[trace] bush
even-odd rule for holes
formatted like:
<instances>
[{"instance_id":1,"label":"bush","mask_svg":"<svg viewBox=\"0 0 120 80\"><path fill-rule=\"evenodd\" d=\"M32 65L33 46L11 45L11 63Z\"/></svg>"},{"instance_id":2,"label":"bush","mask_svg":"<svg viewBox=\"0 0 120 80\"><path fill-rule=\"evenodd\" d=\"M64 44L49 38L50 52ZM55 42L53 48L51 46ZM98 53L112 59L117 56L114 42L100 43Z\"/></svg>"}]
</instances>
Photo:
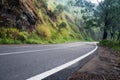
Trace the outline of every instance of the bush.
<instances>
[{"instance_id":1,"label":"bush","mask_svg":"<svg viewBox=\"0 0 120 80\"><path fill-rule=\"evenodd\" d=\"M48 40L51 39L51 33L48 27L44 26L38 26L36 29L36 30L38 34L39 35Z\"/></svg>"},{"instance_id":2,"label":"bush","mask_svg":"<svg viewBox=\"0 0 120 80\"><path fill-rule=\"evenodd\" d=\"M2 39L7 37L7 33L6 35L7 32L7 29L3 28L0 28L0 38L2 38Z\"/></svg>"},{"instance_id":3,"label":"bush","mask_svg":"<svg viewBox=\"0 0 120 80\"><path fill-rule=\"evenodd\" d=\"M42 41L40 40L33 39L29 39L25 41L25 43L30 44L42 44Z\"/></svg>"},{"instance_id":4,"label":"bush","mask_svg":"<svg viewBox=\"0 0 120 80\"><path fill-rule=\"evenodd\" d=\"M37 31L32 31L30 34L30 38L33 39L41 39L41 37L35 32Z\"/></svg>"},{"instance_id":5,"label":"bush","mask_svg":"<svg viewBox=\"0 0 120 80\"><path fill-rule=\"evenodd\" d=\"M67 26L68 25L64 22L60 23L59 27L62 28L66 28Z\"/></svg>"},{"instance_id":6,"label":"bush","mask_svg":"<svg viewBox=\"0 0 120 80\"><path fill-rule=\"evenodd\" d=\"M21 44L22 42L18 40L8 39L0 39L0 44Z\"/></svg>"},{"instance_id":7,"label":"bush","mask_svg":"<svg viewBox=\"0 0 120 80\"><path fill-rule=\"evenodd\" d=\"M10 44L14 43L18 43L23 42L28 39L29 35L28 32L22 32L21 30L21 33L18 29L14 28L6 28L2 27L1 29L0 27L0 37L2 41L0 42L3 43L12 43Z\"/></svg>"},{"instance_id":8,"label":"bush","mask_svg":"<svg viewBox=\"0 0 120 80\"><path fill-rule=\"evenodd\" d=\"M70 36L67 30L66 29L62 29L61 34L63 38L63 39L67 40L70 39Z\"/></svg>"},{"instance_id":9,"label":"bush","mask_svg":"<svg viewBox=\"0 0 120 80\"><path fill-rule=\"evenodd\" d=\"M109 40L102 40L101 42L100 40L100 45L105 46L111 47L114 46L114 42Z\"/></svg>"},{"instance_id":10,"label":"bush","mask_svg":"<svg viewBox=\"0 0 120 80\"><path fill-rule=\"evenodd\" d=\"M118 51L120 51L120 42L118 41L105 40L101 40L103 41L100 41L100 45L108 47Z\"/></svg>"},{"instance_id":11,"label":"bush","mask_svg":"<svg viewBox=\"0 0 120 80\"><path fill-rule=\"evenodd\" d=\"M17 36L17 40L24 41L28 39L29 35L27 32L19 32L19 34Z\"/></svg>"},{"instance_id":12,"label":"bush","mask_svg":"<svg viewBox=\"0 0 120 80\"><path fill-rule=\"evenodd\" d=\"M7 36L8 38L16 40L19 34L19 30L15 28L7 28Z\"/></svg>"},{"instance_id":13,"label":"bush","mask_svg":"<svg viewBox=\"0 0 120 80\"><path fill-rule=\"evenodd\" d=\"M0 27L0 37L3 39L7 39L8 38L12 39L16 39L17 35L19 34L19 30L18 30L15 28L6 28L2 27L1 29Z\"/></svg>"}]
</instances>

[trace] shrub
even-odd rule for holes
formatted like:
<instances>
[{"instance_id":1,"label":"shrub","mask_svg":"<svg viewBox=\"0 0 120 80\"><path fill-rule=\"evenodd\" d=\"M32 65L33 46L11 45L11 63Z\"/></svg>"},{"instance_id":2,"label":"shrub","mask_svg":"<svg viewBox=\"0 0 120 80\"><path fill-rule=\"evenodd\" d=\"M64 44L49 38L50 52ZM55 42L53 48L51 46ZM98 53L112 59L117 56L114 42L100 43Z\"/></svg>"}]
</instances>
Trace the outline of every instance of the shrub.
<instances>
[{"instance_id":1,"label":"shrub","mask_svg":"<svg viewBox=\"0 0 120 80\"><path fill-rule=\"evenodd\" d=\"M6 41L7 42L8 42L7 39L15 41L20 40L18 41L23 41L27 39L28 39L29 35L28 32L20 32L18 29L14 28L6 28L2 27L1 29L0 27L0 35L1 39Z\"/></svg>"},{"instance_id":2,"label":"shrub","mask_svg":"<svg viewBox=\"0 0 120 80\"><path fill-rule=\"evenodd\" d=\"M0 42L0 44L21 44L22 42L18 40L8 39L1 39Z\"/></svg>"},{"instance_id":3,"label":"shrub","mask_svg":"<svg viewBox=\"0 0 120 80\"><path fill-rule=\"evenodd\" d=\"M19 34L19 30L15 28L7 28L7 36L8 38L16 40Z\"/></svg>"},{"instance_id":4,"label":"shrub","mask_svg":"<svg viewBox=\"0 0 120 80\"><path fill-rule=\"evenodd\" d=\"M60 23L59 27L62 28L66 28L67 26L68 25L64 22Z\"/></svg>"},{"instance_id":5,"label":"shrub","mask_svg":"<svg viewBox=\"0 0 120 80\"><path fill-rule=\"evenodd\" d=\"M114 43L112 41L108 40L102 40L101 42L100 40L100 45L105 46L112 47Z\"/></svg>"},{"instance_id":6,"label":"shrub","mask_svg":"<svg viewBox=\"0 0 120 80\"><path fill-rule=\"evenodd\" d=\"M27 39L25 42L29 44L42 44L42 41L41 40L31 39Z\"/></svg>"},{"instance_id":7,"label":"shrub","mask_svg":"<svg viewBox=\"0 0 120 80\"><path fill-rule=\"evenodd\" d=\"M102 40L101 42L100 40L100 45L108 47L118 51L120 51L120 45L119 41L114 41L106 40Z\"/></svg>"},{"instance_id":8,"label":"shrub","mask_svg":"<svg viewBox=\"0 0 120 80\"><path fill-rule=\"evenodd\" d=\"M0 37L3 39L9 38L12 39L16 39L17 35L19 34L19 30L15 28L6 28L2 27L1 29L0 27Z\"/></svg>"},{"instance_id":9,"label":"shrub","mask_svg":"<svg viewBox=\"0 0 120 80\"><path fill-rule=\"evenodd\" d=\"M17 40L24 41L28 39L29 35L27 32L19 32L19 34L17 36Z\"/></svg>"},{"instance_id":10,"label":"shrub","mask_svg":"<svg viewBox=\"0 0 120 80\"><path fill-rule=\"evenodd\" d=\"M61 34L63 38L63 39L67 40L71 37L70 36L67 30L66 29L62 29Z\"/></svg>"},{"instance_id":11,"label":"shrub","mask_svg":"<svg viewBox=\"0 0 120 80\"><path fill-rule=\"evenodd\" d=\"M4 37L4 40L7 36L7 29L2 27L1 29L0 27L0 36L3 40Z\"/></svg>"},{"instance_id":12,"label":"shrub","mask_svg":"<svg viewBox=\"0 0 120 80\"><path fill-rule=\"evenodd\" d=\"M38 35L39 35L48 40L49 39L51 39L51 33L48 27L44 26L39 26L36 28Z\"/></svg>"},{"instance_id":13,"label":"shrub","mask_svg":"<svg viewBox=\"0 0 120 80\"><path fill-rule=\"evenodd\" d=\"M32 31L30 34L30 39L41 39L41 37L35 32L37 31Z\"/></svg>"}]
</instances>

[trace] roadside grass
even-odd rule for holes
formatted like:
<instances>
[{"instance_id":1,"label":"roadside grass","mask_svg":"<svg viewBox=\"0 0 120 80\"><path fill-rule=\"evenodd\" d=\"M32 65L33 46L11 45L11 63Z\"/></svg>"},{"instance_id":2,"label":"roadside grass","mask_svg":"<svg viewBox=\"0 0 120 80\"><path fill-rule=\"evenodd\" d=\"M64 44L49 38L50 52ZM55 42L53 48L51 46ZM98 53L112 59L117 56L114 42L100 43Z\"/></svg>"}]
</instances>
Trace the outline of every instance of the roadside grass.
<instances>
[{"instance_id":1,"label":"roadside grass","mask_svg":"<svg viewBox=\"0 0 120 80\"><path fill-rule=\"evenodd\" d=\"M65 40L63 39L49 40L33 39L28 39L24 41L19 40L7 39L0 39L0 44L53 44L66 43L79 42L82 40L74 39Z\"/></svg>"},{"instance_id":2,"label":"roadside grass","mask_svg":"<svg viewBox=\"0 0 120 80\"><path fill-rule=\"evenodd\" d=\"M69 34L66 29L61 29L61 32L58 32L54 30L50 30L46 25L46 27L42 26L42 27L39 26L36 28L37 29L31 32L25 31L20 30L16 28L9 28L1 27L0 30L0 44L53 44L64 43L68 43L81 41L85 41L79 33L79 36L77 32L77 34Z\"/></svg>"},{"instance_id":3,"label":"roadside grass","mask_svg":"<svg viewBox=\"0 0 120 80\"><path fill-rule=\"evenodd\" d=\"M117 51L120 51L120 41L116 41L108 40L102 40L101 42L100 40L100 45L105 46Z\"/></svg>"},{"instance_id":4,"label":"roadside grass","mask_svg":"<svg viewBox=\"0 0 120 80\"><path fill-rule=\"evenodd\" d=\"M18 40L8 39L0 39L0 44L22 44L22 42Z\"/></svg>"}]
</instances>

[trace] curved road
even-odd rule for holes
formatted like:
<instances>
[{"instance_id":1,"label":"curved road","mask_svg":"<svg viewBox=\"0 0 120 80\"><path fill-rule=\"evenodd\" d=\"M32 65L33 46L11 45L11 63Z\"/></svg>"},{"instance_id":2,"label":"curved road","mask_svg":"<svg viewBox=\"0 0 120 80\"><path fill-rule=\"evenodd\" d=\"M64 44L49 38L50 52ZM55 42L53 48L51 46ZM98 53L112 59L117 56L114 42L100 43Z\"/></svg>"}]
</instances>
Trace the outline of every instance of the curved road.
<instances>
[{"instance_id":1,"label":"curved road","mask_svg":"<svg viewBox=\"0 0 120 80\"><path fill-rule=\"evenodd\" d=\"M82 56L96 48L96 43L82 42L77 42L75 43L61 44L43 45L0 45L0 80L32 80L31 77L32 77L45 72L62 65L67 63L78 58L78 57Z\"/></svg>"}]
</instances>

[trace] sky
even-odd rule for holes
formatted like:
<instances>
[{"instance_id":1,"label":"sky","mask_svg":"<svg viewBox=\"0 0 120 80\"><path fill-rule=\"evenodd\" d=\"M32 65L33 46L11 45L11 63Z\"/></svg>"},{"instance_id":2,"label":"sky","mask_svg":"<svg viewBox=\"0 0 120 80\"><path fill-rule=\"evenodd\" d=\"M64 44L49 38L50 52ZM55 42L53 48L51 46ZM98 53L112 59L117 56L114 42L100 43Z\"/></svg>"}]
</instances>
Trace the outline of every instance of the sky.
<instances>
[{"instance_id":1,"label":"sky","mask_svg":"<svg viewBox=\"0 0 120 80\"><path fill-rule=\"evenodd\" d=\"M98 4L98 2L104 1L102 0L87 0L90 1L93 3Z\"/></svg>"}]
</instances>

